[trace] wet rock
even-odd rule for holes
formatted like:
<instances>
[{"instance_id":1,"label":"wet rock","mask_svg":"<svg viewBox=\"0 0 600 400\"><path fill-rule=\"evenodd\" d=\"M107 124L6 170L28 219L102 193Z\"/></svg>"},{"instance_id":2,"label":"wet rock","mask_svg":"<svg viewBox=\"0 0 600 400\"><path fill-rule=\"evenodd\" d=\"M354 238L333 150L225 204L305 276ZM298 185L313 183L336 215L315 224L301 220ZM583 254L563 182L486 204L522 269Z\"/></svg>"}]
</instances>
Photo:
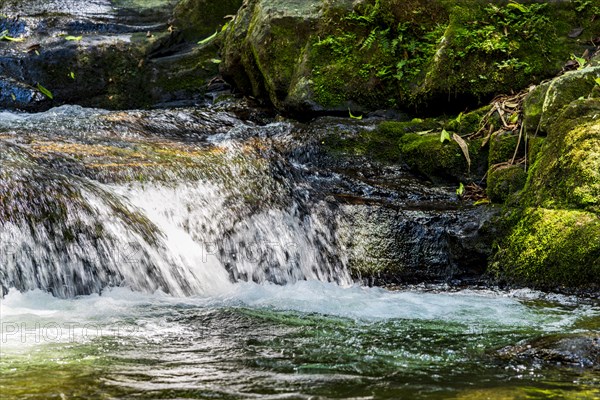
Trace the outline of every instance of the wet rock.
<instances>
[{"instance_id":1,"label":"wet rock","mask_svg":"<svg viewBox=\"0 0 600 400\"><path fill-rule=\"evenodd\" d=\"M0 96L0 107L30 110L39 110L66 103L113 109L144 107L174 103L192 104L202 101L210 80L218 74L218 47L215 42L200 46L186 41L184 37L169 25L176 1L168 0L153 2L151 6L144 2L127 0L117 2L101 1L83 3L70 1L42 2L5 2L0 7L0 25L21 42L0 41L0 79L4 88ZM38 83L52 92L52 99L43 97L38 89ZM26 88L37 94L28 96Z\"/></svg>"},{"instance_id":2,"label":"wet rock","mask_svg":"<svg viewBox=\"0 0 600 400\"><path fill-rule=\"evenodd\" d=\"M499 350L498 354L503 358L511 360L515 359L520 360L526 360L531 362L567 366L600 369L600 336L588 335L552 335L533 340L520 343L514 346L510 346Z\"/></svg>"},{"instance_id":3,"label":"wet rock","mask_svg":"<svg viewBox=\"0 0 600 400\"><path fill-rule=\"evenodd\" d=\"M380 203L344 205L341 210L346 224L340 223L340 241L348 251L348 264L353 275L367 282L376 284L434 282L449 282L453 281L472 282L479 280L485 271L487 259L490 254L492 237L489 224L496 212L480 207L463 209L429 210L425 208L420 210L401 209L391 204ZM441 201L437 206L442 207Z\"/></svg>"},{"instance_id":4,"label":"wet rock","mask_svg":"<svg viewBox=\"0 0 600 400\"><path fill-rule=\"evenodd\" d=\"M320 144L311 150L301 147L299 152L310 166L336 183L333 187L327 185L322 190L332 192L329 202L337 204L336 223L340 243L353 276L375 284L460 281L471 282L481 279L492 251L492 244L498 233L492 222L499 212L494 207L474 206L468 202L462 203L455 194L456 186L433 185L429 180L416 178L402 161L402 154L396 141L401 137L436 124L431 121L420 121L401 123L384 123L375 128L367 121L339 124L334 121L321 125L326 119L318 119L298 135L311 138ZM457 149L458 157L465 157ZM435 140L440 143L438 134Z\"/></svg>"},{"instance_id":5,"label":"wet rock","mask_svg":"<svg viewBox=\"0 0 600 400\"><path fill-rule=\"evenodd\" d=\"M175 26L182 31L184 36L191 40L197 40L208 37L221 29L237 12L242 5L242 0L223 0L219 1L209 0L183 0L178 3L174 10L173 16Z\"/></svg>"},{"instance_id":6,"label":"wet rock","mask_svg":"<svg viewBox=\"0 0 600 400\"><path fill-rule=\"evenodd\" d=\"M14 104L16 108L20 108L21 109L29 107L33 104L39 104L47 100L37 89L29 85L24 84L13 79L4 77L0 77L0 104Z\"/></svg>"}]
</instances>

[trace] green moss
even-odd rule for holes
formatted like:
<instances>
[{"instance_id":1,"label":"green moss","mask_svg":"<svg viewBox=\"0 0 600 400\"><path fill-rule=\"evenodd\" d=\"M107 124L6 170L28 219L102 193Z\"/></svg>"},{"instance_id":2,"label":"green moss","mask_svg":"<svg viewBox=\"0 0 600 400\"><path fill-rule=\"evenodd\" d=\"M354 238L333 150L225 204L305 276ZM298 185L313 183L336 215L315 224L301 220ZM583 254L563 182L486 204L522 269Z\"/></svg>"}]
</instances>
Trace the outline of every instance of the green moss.
<instances>
[{"instance_id":1,"label":"green moss","mask_svg":"<svg viewBox=\"0 0 600 400\"><path fill-rule=\"evenodd\" d=\"M352 135L348 137L340 137L340 133L335 133L327 137L324 141L325 147L330 153L343 156L366 156L370 159L386 163L398 163L400 160L400 152L397 143L398 138L384 133L378 130L372 130L368 131L364 130L357 135Z\"/></svg>"},{"instance_id":2,"label":"green moss","mask_svg":"<svg viewBox=\"0 0 600 400\"><path fill-rule=\"evenodd\" d=\"M531 169L527 190L527 199L529 204L561 208L578 208L596 212L600 212L600 122L591 118L594 114L573 119L567 118L570 113L577 117L582 109L594 112L600 112L600 101L588 100L575 103L568 107L552 130L542 151L537 158Z\"/></svg>"},{"instance_id":3,"label":"green moss","mask_svg":"<svg viewBox=\"0 0 600 400\"><path fill-rule=\"evenodd\" d=\"M486 155L481 149L481 139L468 142L470 156L472 163L471 170L469 170L467 161L458 144L453 141L440 142L440 134L416 134L410 133L403 136L399 142L402 160L415 172L426 177L434 182L447 181L468 181L481 172L482 168L487 168Z\"/></svg>"},{"instance_id":4,"label":"green moss","mask_svg":"<svg viewBox=\"0 0 600 400\"><path fill-rule=\"evenodd\" d=\"M524 111L525 121L528 132L535 132L544 134L548 133L564 109L572 102L581 98L589 98L593 96L598 85L594 80L600 77L600 66L596 67L590 67L577 71L571 71L557 78L538 87L527 96L524 105Z\"/></svg>"},{"instance_id":5,"label":"green moss","mask_svg":"<svg viewBox=\"0 0 600 400\"><path fill-rule=\"evenodd\" d=\"M545 77L554 75L561 70L562 66L571 53L581 54L582 50L579 43L568 38L568 32L575 26L585 25L591 31L597 30L600 24L591 18L584 22L581 13L577 12L572 4L564 2L524 4L522 8L513 7L502 2L497 3L473 1L463 1L453 7L451 13L451 21L443 43L433 64L423 91L454 96L473 96L477 98L484 98L499 92L506 92L506 88L518 90Z\"/></svg>"},{"instance_id":6,"label":"green moss","mask_svg":"<svg viewBox=\"0 0 600 400\"><path fill-rule=\"evenodd\" d=\"M586 36L600 28L600 20L587 19L571 2L525 2L521 8L504 1L452 0L373 0L312 3L281 0L274 2L263 0L249 0L234 22L227 39L224 75L235 80L239 87L255 96L268 97L278 108L313 111L367 110L395 107L429 108L448 102L448 98L459 98L462 106L486 100L496 94L519 90L559 72L571 53L583 53L584 42L567 38L573 26L584 26ZM453 125L451 129L463 133L476 128L478 114L472 114L461 124Z\"/></svg>"},{"instance_id":7,"label":"green moss","mask_svg":"<svg viewBox=\"0 0 600 400\"><path fill-rule=\"evenodd\" d=\"M600 283L600 168L600 100L593 97L597 66L562 75L532 91L525 102L525 124L537 124L536 128L528 127L529 133L533 130L547 134L546 138L533 137L528 140L529 173L525 187L520 193L519 198L521 209L504 221L511 226L508 236L501 242L492 270L501 278L511 283L547 289L555 289L559 287L578 288L590 288ZM496 177L496 172L491 172L488 181L490 197L498 195L497 201L503 200L505 192L497 190L501 177Z\"/></svg>"},{"instance_id":8,"label":"green moss","mask_svg":"<svg viewBox=\"0 0 600 400\"><path fill-rule=\"evenodd\" d=\"M372 0L356 4L352 12L343 11L338 13L327 10L327 14L331 21L318 35L314 35L310 53L313 75L312 89L315 95L315 100L324 107L342 107L349 103L368 105L368 108L393 107L400 102L408 102L412 90L424 74L428 63L435 53L436 47L447 22L447 14L439 4L433 2Z\"/></svg>"},{"instance_id":9,"label":"green moss","mask_svg":"<svg viewBox=\"0 0 600 400\"><path fill-rule=\"evenodd\" d=\"M597 215L583 211L547 209L526 209L521 216L519 223L514 227L508 237L502 245L491 270L504 280L522 285L529 285L540 288L554 289L560 286L585 287L600 284L600 221Z\"/></svg>"},{"instance_id":10,"label":"green moss","mask_svg":"<svg viewBox=\"0 0 600 400\"><path fill-rule=\"evenodd\" d=\"M528 148L527 152L528 162L529 165L533 165L537 159L537 158L541 151L545 142L545 138L541 137L528 137L528 142L527 144Z\"/></svg>"},{"instance_id":11,"label":"green moss","mask_svg":"<svg viewBox=\"0 0 600 400\"><path fill-rule=\"evenodd\" d=\"M455 117L449 120L445 127L447 130L456 132L460 134L470 134L479 131L483 117L490 111L491 107L488 105L467 113L465 114L462 113Z\"/></svg>"},{"instance_id":12,"label":"green moss","mask_svg":"<svg viewBox=\"0 0 600 400\"><path fill-rule=\"evenodd\" d=\"M543 112L544 104L549 85L549 82L536 87L535 89L528 94L523 103L523 123L525 124L526 132L532 135L544 133L539 131L541 118Z\"/></svg>"},{"instance_id":13,"label":"green moss","mask_svg":"<svg viewBox=\"0 0 600 400\"><path fill-rule=\"evenodd\" d=\"M496 134L492 136L489 142L489 146L490 146L488 163L490 168L495 165L511 161L515 153L518 141L518 137L509 132L507 132L500 134ZM517 156L521 155L519 152Z\"/></svg>"},{"instance_id":14,"label":"green moss","mask_svg":"<svg viewBox=\"0 0 600 400\"><path fill-rule=\"evenodd\" d=\"M257 32L253 30L266 28L255 23L250 26L250 34L260 36L262 41L268 41L271 46L252 46L251 49L254 61L263 79L263 84L269 98L273 104L282 108L281 101L286 99L303 51L303 47L298 47L298 37L306 37L308 28L300 24L294 24L293 20L283 19L278 19L263 32Z\"/></svg>"},{"instance_id":15,"label":"green moss","mask_svg":"<svg viewBox=\"0 0 600 400\"><path fill-rule=\"evenodd\" d=\"M242 0L222 0L218 1L196 0L183 0L178 3L173 12L174 22L175 26L181 31L186 39L195 41L212 35L215 31L219 31L226 22L225 15L234 15L242 5Z\"/></svg>"},{"instance_id":16,"label":"green moss","mask_svg":"<svg viewBox=\"0 0 600 400\"><path fill-rule=\"evenodd\" d=\"M491 201L498 203L503 203L508 200L511 195L523 189L526 182L527 175L522 167L513 165L489 170L487 177L487 194Z\"/></svg>"},{"instance_id":17,"label":"green moss","mask_svg":"<svg viewBox=\"0 0 600 400\"><path fill-rule=\"evenodd\" d=\"M401 150L398 144L400 140L405 134L430 131L434 129L439 129L440 124L437 120L431 119L400 122L394 121L385 121L379 124L376 129L361 131L357 134L344 135L343 133L335 132L324 140L324 144L326 149L333 154L351 156L366 156L370 159L389 164L398 163L402 161L401 156Z\"/></svg>"}]
</instances>

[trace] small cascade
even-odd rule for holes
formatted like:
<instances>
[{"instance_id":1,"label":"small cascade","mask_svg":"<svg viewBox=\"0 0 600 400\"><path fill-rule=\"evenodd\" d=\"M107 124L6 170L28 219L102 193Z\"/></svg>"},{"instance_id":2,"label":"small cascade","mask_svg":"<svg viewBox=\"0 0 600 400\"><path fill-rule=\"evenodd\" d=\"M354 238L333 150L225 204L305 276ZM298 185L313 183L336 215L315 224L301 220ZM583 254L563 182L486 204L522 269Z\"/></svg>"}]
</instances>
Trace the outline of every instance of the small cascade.
<instances>
[{"instance_id":1,"label":"small cascade","mask_svg":"<svg viewBox=\"0 0 600 400\"><path fill-rule=\"evenodd\" d=\"M309 196L310 187L283 156L273 151L267 137L287 133L292 126L278 123L260 127L234 119L233 115L213 113L207 118L202 114L157 111L149 118L136 118L136 113L108 113L69 106L41 114L3 114L0 126L0 281L4 292L13 287L23 291L40 288L62 298L100 292L106 287L123 286L146 292L161 291L178 296L219 293L234 281L272 282L283 284L307 279L351 283L333 225L334 217L328 203Z\"/></svg>"},{"instance_id":2,"label":"small cascade","mask_svg":"<svg viewBox=\"0 0 600 400\"><path fill-rule=\"evenodd\" d=\"M487 246L482 246L480 232L492 214L475 207L461 207L452 188L433 186L416 178L400 167L377 165L361 158L334 156L321 146L332 132L354 133L371 128L372 122L325 118L306 124L262 118L246 118L254 111L238 103L202 108L115 112L66 105L40 114L0 113L0 284L4 293L13 288L23 291L40 288L62 298L100 292L109 287L122 286L145 292L161 291L178 296L218 293L235 281L285 284L309 279L348 285L358 278L372 282L436 282L480 276L485 263Z\"/></svg>"}]
</instances>

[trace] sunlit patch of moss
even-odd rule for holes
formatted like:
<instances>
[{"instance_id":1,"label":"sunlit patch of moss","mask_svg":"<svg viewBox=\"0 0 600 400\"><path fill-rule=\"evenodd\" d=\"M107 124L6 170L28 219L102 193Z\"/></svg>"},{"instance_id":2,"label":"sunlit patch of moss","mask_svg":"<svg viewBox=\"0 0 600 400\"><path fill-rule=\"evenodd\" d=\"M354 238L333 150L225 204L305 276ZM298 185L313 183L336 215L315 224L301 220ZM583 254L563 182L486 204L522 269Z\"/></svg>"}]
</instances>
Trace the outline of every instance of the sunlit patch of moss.
<instances>
[{"instance_id":1,"label":"sunlit patch of moss","mask_svg":"<svg viewBox=\"0 0 600 400\"><path fill-rule=\"evenodd\" d=\"M577 116L581 107L589 110L590 102L597 105L600 113L600 102L590 100L579 103L574 103L566 113L553 128L544 147L532 168L527 190L529 203L550 207L580 208L600 213L600 122L592 118L593 114L573 119L566 118L571 114Z\"/></svg>"},{"instance_id":2,"label":"sunlit patch of moss","mask_svg":"<svg viewBox=\"0 0 600 400\"><path fill-rule=\"evenodd\" d=\"M519 221L510 232L496 256L491 271L508 282L548 289L555 289L563 286L570 287L598 287L600 283L600 220L596 214L583 211L537 208L529 208L519 215Z\"/></svg>"},{"instance_id":3,"label":"sunlit patch of moss","mask_svg":"<svg viewBox=\"0 0 600 400\"><path fill-rule=\"evenodd\" d=\"M576 71L571 71L551 81L537 86L527 97L524 104L524 117L527 130L529 133L546 134L550 131L561 115L562 111L574 101L581 99L593 98L598 85L594 79L600 78L600 66L595 66Z\"/></svg>"}]
</instances>

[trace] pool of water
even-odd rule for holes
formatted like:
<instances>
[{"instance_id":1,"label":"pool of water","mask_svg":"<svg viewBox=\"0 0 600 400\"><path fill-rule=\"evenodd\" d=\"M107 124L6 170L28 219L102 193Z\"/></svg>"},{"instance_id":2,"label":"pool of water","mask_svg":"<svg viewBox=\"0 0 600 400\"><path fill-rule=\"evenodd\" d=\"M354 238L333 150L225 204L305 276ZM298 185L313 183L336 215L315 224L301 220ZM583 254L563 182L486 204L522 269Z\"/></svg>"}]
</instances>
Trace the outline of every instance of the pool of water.
<instances>
[{"instance_id":1,"label":"pool of water","mask_svg":"<svg viewBox=\"0 0 600 400\"><path fill-rule=\"evenodd\" d=\"M178 298L159 293L143 294L120 288L73 299L59 299L37 290L22 294L12 290L1 302L2 332L0 367L0 392L2 399L98 398L115 399L180 399L187 398L226 399L251 398L283 399L334 398L479 399L600 398L600 372L571 366L560 366L499 357L497 350L520 341L557 333L600 331L600 306L591 302L583 304L561 296L546 296L530 291L505 292L486 290L466 290L455 292L413 290L391 291L379 288L343 287L328 283L305 281L284 286L247 283L232 284L219 295Z\"/></svg>"}]
</instances>

